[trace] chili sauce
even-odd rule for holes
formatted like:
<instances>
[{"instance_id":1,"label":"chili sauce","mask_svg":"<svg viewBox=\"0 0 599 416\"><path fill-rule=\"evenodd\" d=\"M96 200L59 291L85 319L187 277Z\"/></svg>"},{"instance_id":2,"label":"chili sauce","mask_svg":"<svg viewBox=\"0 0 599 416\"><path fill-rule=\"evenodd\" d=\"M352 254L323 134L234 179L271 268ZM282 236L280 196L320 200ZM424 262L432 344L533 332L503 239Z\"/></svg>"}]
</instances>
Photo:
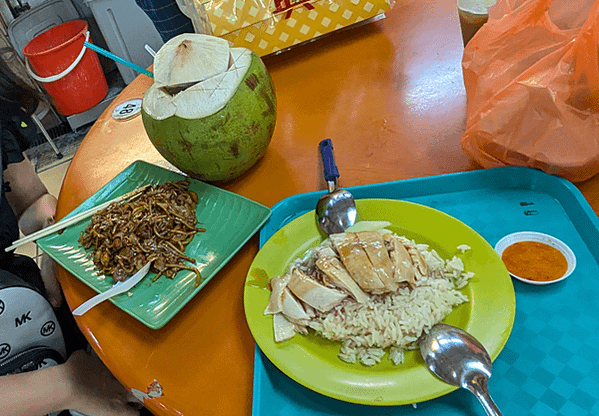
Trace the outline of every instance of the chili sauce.
<instances>
[{"instance_id":1,"label":"chili sauce","mask_svg":"<svg viewBox=\"0 0 599 416\"><path fill-rule=\"evenodd\" d=\"M566 257L557 249L547 244L534 241L521 241L508 246L503 252L501 257L509 272L519 277L533 281L550 281L558 279L564 275L568 268L568 263Z\"/></svg>"}]
</instances>

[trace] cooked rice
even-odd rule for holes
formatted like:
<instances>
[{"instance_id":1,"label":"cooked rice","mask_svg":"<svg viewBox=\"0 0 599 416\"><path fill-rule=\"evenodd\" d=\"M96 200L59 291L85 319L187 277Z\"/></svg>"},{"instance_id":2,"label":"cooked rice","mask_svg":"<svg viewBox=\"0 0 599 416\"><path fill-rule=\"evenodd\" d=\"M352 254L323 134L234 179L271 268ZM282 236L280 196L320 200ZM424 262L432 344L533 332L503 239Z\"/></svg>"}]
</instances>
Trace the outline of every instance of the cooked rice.
<instances>
[{"instance_id":1,"label":"cooked rice","mask_svg":"<svg viewBox=\"0 0 599 416\"><path fill-rule=\"evenodd\" d=\"M419 280L414 288L401 288L393 294L373 295L368 303L361 304L349 299L325 313L316 311L316 317L311 320L309 326L324 338L342 342L339 358L348 363L360 362L368 367L380 363L387 352L388 359L397 365L403 362L405 350L417 349L417 340L423 333L442 320L458 305L469 299L458 290L467 284L473 273L465 272L462 260L456 256L446 261L433 250L429 250L427 245L419 244L418 248L424 256L431 271L429 278Z\"/></svg>"}]
</instances>

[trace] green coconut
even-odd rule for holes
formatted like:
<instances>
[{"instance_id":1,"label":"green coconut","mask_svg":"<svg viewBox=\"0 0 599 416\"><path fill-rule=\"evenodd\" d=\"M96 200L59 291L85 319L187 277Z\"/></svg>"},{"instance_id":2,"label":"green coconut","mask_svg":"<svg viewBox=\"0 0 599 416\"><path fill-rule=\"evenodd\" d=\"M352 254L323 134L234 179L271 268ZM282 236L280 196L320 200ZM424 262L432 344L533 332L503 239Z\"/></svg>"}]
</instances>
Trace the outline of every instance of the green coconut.
<instances>
[{"instance_id":1,"label":"green coconut","mask_svg":"<svg viewBox=\"0 0 599 416\"><path fill-rule=\"evenodd\" d=\"M142 117L144 126L150 140L161 155L173 165L190 176L202 180L212 182L228 181L236 178L253 166L265 153L273 134L276 118L276 98L273 83L261 59L251 50L244 48L230 48L228 42L222 38L197 34L184 34L169 40L157 53L154 64L154 83L145 93L142 105Z\"/></svg>"}]
</instances>

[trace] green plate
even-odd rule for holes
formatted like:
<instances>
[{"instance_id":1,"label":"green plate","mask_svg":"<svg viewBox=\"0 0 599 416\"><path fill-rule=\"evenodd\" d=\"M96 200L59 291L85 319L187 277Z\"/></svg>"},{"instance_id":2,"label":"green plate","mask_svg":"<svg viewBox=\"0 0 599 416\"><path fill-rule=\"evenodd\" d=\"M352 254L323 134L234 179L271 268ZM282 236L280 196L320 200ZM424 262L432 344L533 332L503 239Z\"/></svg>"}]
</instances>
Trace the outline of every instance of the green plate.
<instances>
[{"instance_id":1,"label":"green plate","mask_svg":"<svg viewBox=\"0 0 599 416\"><path fill-rule=\"evenodd\" d=\"M186 249L186 254L195 259L200 268L203 279L200 285L196 286L194 273L182 270L172 279L161 277L155 282L151 282L156 273L151 273L127 293L116 296L110 299L114 304L149 327L155 329L161 328L195 295L201 290L234 255L259 229L271 215L270 209L244 197L205 183L191 179L190 188L198 194L199 200L196 212L199 225L206 228L206 232L198 233ZM103 292L112 287L113 281L111 277L101 278L82 261L83 249L77 240L91 220L87 219L66 229L62 234L53 234L37 241L38 246L63 267L75 276L98 292ZM156 184L168 181L185 179L183 175L142 161L136 161L67 216L72 215L124 194L146 184ZM72 246L71 250L64 249Z\"/></svg>"},{"instance_id":2,"label":"green plate","mask_svg":"<svg viewBox=\"0 0 599 416\"><path fill-rule=\"evenodd\" d=\"M252 263L245 282L244 303L247 322L258 345L267 357L285 374L302 385L324 395L348 402L372 405L398 405L416 403L438 397L457 389L438 380L426 367L419 351L408 351L403 364L395 366L385 356L381 362L373 367L345 363L337 357L341 344L328 341L312 333L307 336L296 334L291 340L276 344L273 337L272 316L263 314L269 299L268 279L283 274L291 261L303 255L306 251L322 242L325 237L319 232L313 211L294 220L275 233L263 246ZM403 235L434 248L443 258L450 258L454 255L461 257L467 270L476 274L462 291L470 300L455 308L444 322L464 328L482 342L494 360L509 338L515 315L515 296L511 278L497 253L480 235L460 221L437 210L421 205L404 201L377 199L366 199L356 201L360 220L389 221L392 225L387 228L399 235ZM465 243L472 248L463 253L456 247Z\"/></svg>"}]
</instances>

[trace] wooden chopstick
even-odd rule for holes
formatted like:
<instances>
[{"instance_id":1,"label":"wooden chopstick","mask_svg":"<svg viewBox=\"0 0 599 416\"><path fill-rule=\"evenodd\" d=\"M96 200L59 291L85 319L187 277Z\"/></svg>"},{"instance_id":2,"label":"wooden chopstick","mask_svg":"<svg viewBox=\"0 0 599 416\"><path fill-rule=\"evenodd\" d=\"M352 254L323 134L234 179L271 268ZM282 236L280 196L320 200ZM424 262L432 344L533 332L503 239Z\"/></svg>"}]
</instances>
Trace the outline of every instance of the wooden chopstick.
<instances>
[{"instance_id":1,"label":"wooden chopstick","mask_svg":"<svg viewBox=\"0 0 599 416\"><path fill-rule=\"evenodd\" d=\"M85 219L90 217L97 212L107 207L114 202L124 201L122 200L130 199L146 190L151 185L146 185L130 192L82 212L51 225L36 232L14 241L12 245L6 248L5 251L8 252L23 245L64 229Z\"/></svg>"}]
</instances>

